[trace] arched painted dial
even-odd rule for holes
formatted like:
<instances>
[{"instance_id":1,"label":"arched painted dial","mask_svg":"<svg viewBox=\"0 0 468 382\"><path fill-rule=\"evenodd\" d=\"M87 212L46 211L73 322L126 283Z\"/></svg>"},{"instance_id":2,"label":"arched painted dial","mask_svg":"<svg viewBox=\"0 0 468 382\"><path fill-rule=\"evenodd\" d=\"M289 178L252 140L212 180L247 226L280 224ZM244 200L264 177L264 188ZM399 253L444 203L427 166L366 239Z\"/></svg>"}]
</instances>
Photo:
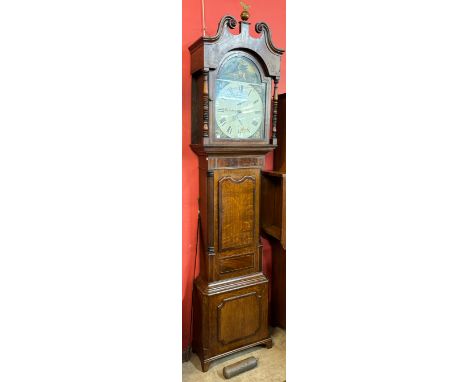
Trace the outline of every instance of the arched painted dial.
<instances>
[{"instance_id":1,"label":"arched painted dial","mask_svg":"<svg viewBox=\"0 0 468 382\"><path fill-rule=\"evenodd\" d=\"M222 81L226 83L220 90L217 95L215 105L215 114L216 122L220 130L228 137L232 139L245 139L253 136L263 125L264 106L261 98L254 86L246 82L236 81Z\"/></svg>"}]
</instances>

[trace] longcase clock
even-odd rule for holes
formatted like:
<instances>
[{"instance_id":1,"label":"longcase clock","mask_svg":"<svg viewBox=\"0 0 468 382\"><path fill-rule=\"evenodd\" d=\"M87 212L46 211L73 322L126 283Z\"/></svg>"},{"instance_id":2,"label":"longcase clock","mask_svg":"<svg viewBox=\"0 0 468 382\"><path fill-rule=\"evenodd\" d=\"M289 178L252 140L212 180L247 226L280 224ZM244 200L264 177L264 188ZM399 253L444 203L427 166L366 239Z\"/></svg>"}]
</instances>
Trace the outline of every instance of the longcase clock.
<instances>
[{"instance_id":1,"label":"longcase clock","mask_svg":"<svg viewBox=\"0 0 468 382\"><path fill-rule=\"evenodd\" d=\"M243 11L238 34L231 33L238 23L232 16L226 16L221 19L215 36L200 38L190 46L192 82L192 148L199 156L199 192L201 222L200 275L195 281L193 339L192 347L200 358L203 371L207 371L211 362L224 356L257 345L273 346L268 327L268 280L262 272L262 248L259 231L261 173L265 160L265 155L276 147L277 86L280 76L280 59L284 51L273 45L269 27L264 23L256 23L255 30L261 35L257 38L250 36L248 14Z\"/></svg>"}]
</instances>

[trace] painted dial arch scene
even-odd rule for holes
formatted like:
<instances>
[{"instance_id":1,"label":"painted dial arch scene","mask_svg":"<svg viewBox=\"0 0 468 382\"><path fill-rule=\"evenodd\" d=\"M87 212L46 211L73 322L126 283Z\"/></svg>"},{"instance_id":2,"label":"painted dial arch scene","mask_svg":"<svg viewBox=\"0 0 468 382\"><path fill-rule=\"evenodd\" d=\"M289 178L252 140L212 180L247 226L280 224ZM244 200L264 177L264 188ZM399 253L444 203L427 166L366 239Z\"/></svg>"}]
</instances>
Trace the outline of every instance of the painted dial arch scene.
<instances>
[{"instance_id":1,"label":"painted dial arch scene","mask_svg":"<svg viewBox=\"0 0 468 382\"><path fill-rule=\"evenodd\" d=\"M264 133L265 97L266 87L265 83L262 83L260 74L255 64L250 59L243 55L237 54L228 58L222 66L218 74L216 81L215 106L215 112L216 128L215 133L217 139L264 139Z\"/></svg>"}]
</instances>

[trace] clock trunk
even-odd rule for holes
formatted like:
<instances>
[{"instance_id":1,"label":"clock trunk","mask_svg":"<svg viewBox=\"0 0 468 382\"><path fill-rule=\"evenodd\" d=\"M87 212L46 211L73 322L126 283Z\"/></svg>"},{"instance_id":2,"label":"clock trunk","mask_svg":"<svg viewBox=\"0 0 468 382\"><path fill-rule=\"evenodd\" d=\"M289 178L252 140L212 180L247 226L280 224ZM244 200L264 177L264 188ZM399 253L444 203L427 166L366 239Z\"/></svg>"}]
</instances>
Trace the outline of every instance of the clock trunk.
<instances>
[{"instance_id":1,"label":"clock trunk","mask_svg":"<svg viewBox=\"0 0 468 382\"><path fill-rule=\"evenodd\" d=\"M264 155L237 155L208 154L199 156L200 182L201 242L200 253L200 274L195 283L193 349L200 356L203 370L206 371L212 361L235 351L260 344L271 346L271 340L268 330L268 281L262 272L262 247L259 234L261 171L264 165Z\"/></svg>"}]
</instances>

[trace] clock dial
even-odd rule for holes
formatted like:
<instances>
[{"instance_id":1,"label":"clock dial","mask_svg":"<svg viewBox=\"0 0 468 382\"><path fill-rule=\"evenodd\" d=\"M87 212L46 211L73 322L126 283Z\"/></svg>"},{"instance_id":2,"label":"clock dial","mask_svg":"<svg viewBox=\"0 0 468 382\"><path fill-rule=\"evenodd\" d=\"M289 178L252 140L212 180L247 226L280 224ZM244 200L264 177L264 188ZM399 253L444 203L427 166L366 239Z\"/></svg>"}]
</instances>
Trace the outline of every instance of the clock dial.
<instances>
[{"instance_id":1,"label":"clock dial","mask_svg":"<svg viewBox=\"0 0 468 382\"><path fill-rule=\"evenodd\" d=\"M253 61L241 55L235 55L224 63L218 75L216 82L215 107L216 133L216 138L225 139L263 139L264 133L265 97L266 85L261 82L259 72Z\"/></svg>"},{"instance_id":2,"label":"clock dial","mask_svg":"<svg viewBox=\"0 0 468 382\"><path fill-rule=\"evenodd\" d=\"M263 119L263 103L261 98L256 89L248 83L235 81L225 81L227 82L218 95L216 99L216 113L215 117L220 130L229 138L240 139L248 138L254 135L259 130L262 125Z\"/></svg>"}]
</instances>

